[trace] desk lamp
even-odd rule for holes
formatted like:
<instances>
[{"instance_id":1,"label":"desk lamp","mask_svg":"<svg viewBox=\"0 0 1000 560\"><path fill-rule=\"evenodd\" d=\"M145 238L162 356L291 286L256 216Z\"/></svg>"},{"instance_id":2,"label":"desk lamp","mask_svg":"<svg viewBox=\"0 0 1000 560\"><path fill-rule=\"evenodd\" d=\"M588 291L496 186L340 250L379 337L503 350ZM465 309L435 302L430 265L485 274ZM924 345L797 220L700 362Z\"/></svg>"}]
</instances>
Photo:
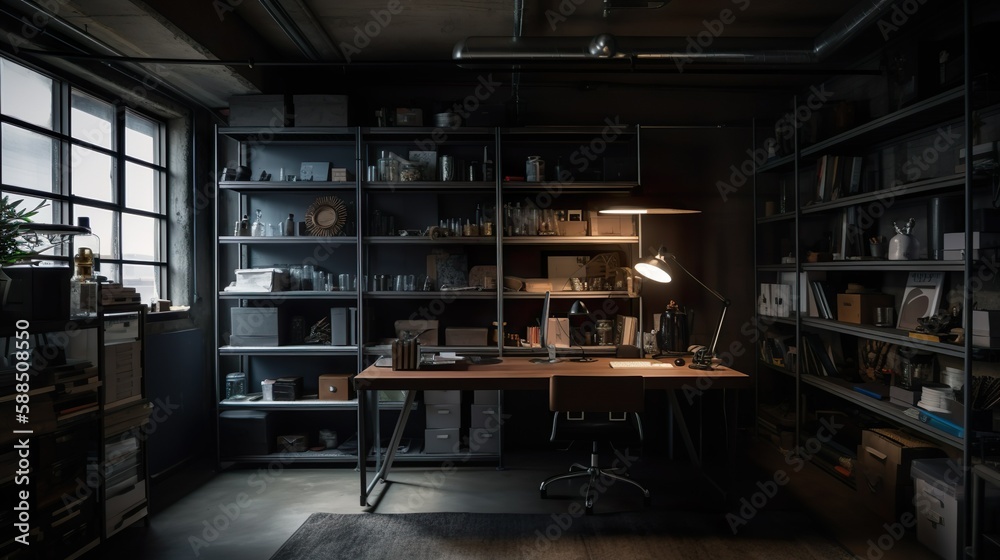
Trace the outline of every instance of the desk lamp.
<instances>
[{"instance_id":1,"label":"desk lamp","mask_svg":"<svg viewBox=\"0 0 1000 560\"><path fill-rule=\"evenodd\" d=\"M575 300L567 314L569 317L578 316L589 316L589 311L588 309L582 300ZM596 359L586 356L584 346L580 343L581 353L581 357L572 359L573 362L582 362L587 363L596 361ZM569 337L572 341L572 335L570 331Z\"/></svg>"},{"instance_id":2,"label":"desk lamp","mask_svg":"<svg viewBox=\"0 0 1000 560\"><path fill-rule=\"evenodd\" d=\"M671 281L671 267L668 260L693 279L707 291L721 301L723 305L721 314L709 348L697 351L689 367L694 369L707 370L712 370L712 360L715 355L715 351L727 309L730 304L730 301L705 284L680 264L675 255L667 251L665 247L661 246L655 257L635 265L635 270L647 278L660 283L667 283Z\"/></svg>"}]
</instances>

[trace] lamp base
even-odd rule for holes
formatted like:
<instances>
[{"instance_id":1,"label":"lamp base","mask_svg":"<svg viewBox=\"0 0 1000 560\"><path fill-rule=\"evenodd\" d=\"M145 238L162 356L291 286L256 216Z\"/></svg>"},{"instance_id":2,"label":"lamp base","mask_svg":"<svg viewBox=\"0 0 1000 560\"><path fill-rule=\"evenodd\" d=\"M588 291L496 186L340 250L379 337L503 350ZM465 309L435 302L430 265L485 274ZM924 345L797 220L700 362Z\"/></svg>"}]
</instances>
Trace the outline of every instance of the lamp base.
<instances>
[{"instance_id":1,"label":"lamp base","mask_svg":"<svg viewBox=\"0 0 1000 560\"><path fill-rule=\"evenodd\" d=\"M594 358L586 357L583 357L579 358L574 358L569 361L580 363L589 363L598 361Z\"/></svg>"},{"instance_id":2,"label":"lamp base","mask_svg":"<svg viewBox=\"0 0 1000 560\"><path fill-rule=\"evenodd\" d=\"M690 369L703 370L714 370L715 368L710 364L693 363L688 366Z\"/></svg>"},{"instance_id":3,"label":"lamp base","mask_svg":"<svg viewBox=\"0 0 1000 560\"><path fill-rule=\"evenodd\" d=\"M534 358L530 360L531 363L542 364L551 364L558 363L562 361L560 358L553 358L551 359L547 358Z\"/></svg>"}]
</instances>

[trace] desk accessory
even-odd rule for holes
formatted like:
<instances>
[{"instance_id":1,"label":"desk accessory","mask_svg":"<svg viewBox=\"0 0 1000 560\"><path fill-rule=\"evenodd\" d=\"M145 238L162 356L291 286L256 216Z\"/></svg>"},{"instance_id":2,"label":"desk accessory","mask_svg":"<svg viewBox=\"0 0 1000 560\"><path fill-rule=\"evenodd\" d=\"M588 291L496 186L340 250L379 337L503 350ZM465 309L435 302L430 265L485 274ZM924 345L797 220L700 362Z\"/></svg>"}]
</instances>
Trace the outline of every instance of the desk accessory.
<instances>
[{"instance_id":1,"label":"desk accessory","mask_svg":"<svg viewBox=\"0 0 1000 560\"><path fill-rule=\"evenodd\" d=\"M662 283L667 283L671 281L671 268L667 261L669 258L679 268L694 280L707 291L722 302L722 310L709 348L697 351L689 367L693 369L708 370L713 370L712 361L727 309L731 302L714 290L710 288L680 264L675 255L667 251L665 247L661 246L656 255L648 261L636 264L635 268L637 272L650 279Z\"/></svg>"}]
</instances>

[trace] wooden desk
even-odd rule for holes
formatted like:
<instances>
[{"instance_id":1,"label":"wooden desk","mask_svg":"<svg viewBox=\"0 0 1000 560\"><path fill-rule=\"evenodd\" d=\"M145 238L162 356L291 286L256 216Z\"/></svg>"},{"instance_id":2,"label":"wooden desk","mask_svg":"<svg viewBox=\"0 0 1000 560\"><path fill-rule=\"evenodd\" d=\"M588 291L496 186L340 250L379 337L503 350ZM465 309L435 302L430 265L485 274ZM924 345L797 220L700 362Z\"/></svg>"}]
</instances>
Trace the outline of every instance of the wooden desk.
<instances>
[{"instance_id":1,"label":"wooden desk","mask_svg":"<svg viewBox=\"0 0 1000 560\"><path fill-rule=\"evenodd\" d=\"M385 480L392 463L417 390L548 390L550 377L556 374L592 375L597 376L642 374L647 390L667 390L672 408L691 457L695 459L694 447L676 399L676 389L696 394L713 389L745 388L750 386L750 378L746 374L724 367L709 371L697 370L685 367L610 368L609 361L623 361L619 358L601 358L589 363L572 362L566 359L556 364L532 364L529 357L503 357L501 363L468 366L465 370L434 370L394 371L390 368L368 367L355 378L359 408L359 466L361 486L360 504L367 507L367 499L378 482ZM376 459L376 472L370 484L367 482L365 421L368 417L368 404L374 405L374 413L378 414L377 390L406 390L405 401L388 447L386 457L381 463Z\"/></svg>"}]
</instances>

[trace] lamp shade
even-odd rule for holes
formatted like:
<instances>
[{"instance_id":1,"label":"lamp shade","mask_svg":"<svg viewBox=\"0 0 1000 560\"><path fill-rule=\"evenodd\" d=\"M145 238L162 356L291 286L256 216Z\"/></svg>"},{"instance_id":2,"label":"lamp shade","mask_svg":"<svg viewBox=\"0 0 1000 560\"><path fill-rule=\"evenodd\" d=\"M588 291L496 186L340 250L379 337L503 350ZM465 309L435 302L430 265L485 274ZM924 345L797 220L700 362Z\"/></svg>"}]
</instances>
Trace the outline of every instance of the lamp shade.
<instances>
[{"instance_id":1,"label":"lamp shade","mask_svg":"<svg viewBox=\"0 0 1000 560\"><path fill-rule=\"evenodd\" d=\"M672 281L671 270L666 261L666 251L661 247L656 256L635 265L635 270L645 277L657 282L664 283Z\"/></svg>"},{"instance_id":2,"label":"lamp shade","mask_svg":"<svg viewBox=\"0 0 1000 560\"><path fill-rule=\"evenodd\" d=\"M572 305L568 312L569 317L570 316L589 315L589 311L587 307L582 300L575 300Z\"/></svg>"}]
</instances>

